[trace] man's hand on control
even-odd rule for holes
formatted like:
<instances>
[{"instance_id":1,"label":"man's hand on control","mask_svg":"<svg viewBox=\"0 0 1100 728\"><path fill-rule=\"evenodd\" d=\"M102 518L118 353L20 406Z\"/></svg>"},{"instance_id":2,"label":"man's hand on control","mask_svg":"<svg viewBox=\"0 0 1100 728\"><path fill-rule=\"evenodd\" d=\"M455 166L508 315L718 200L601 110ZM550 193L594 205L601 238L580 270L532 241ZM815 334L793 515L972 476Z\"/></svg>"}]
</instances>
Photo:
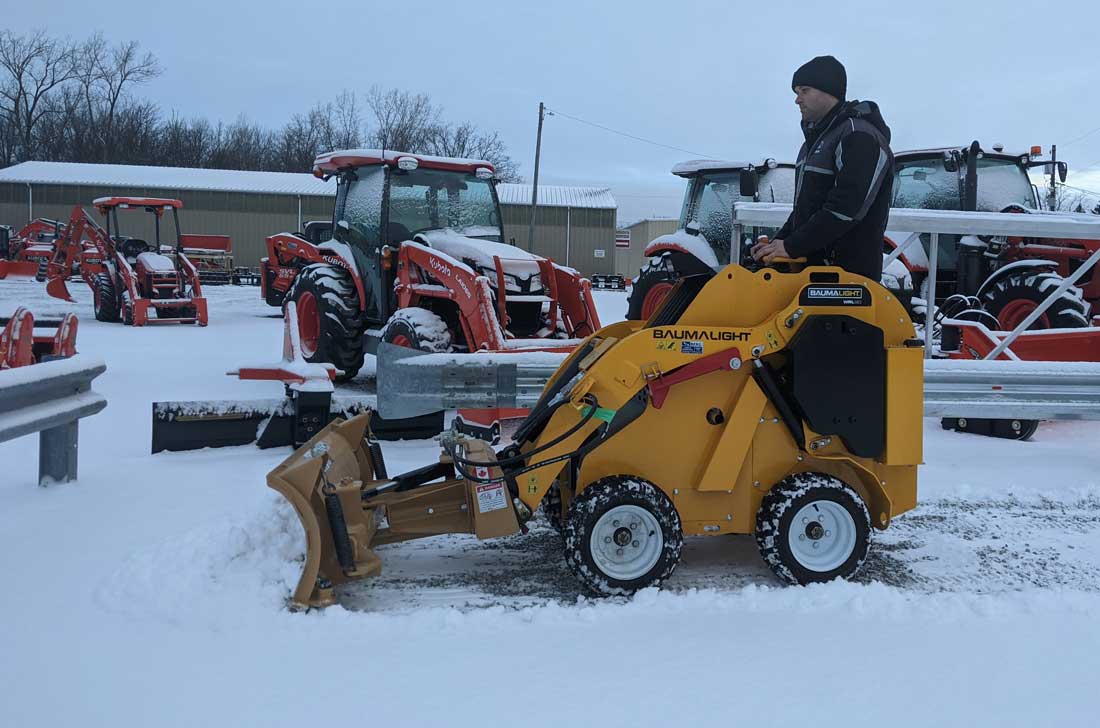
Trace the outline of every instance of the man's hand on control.
<instances>
[{"instance_id":1,"label":"man's hand on control","mask_svg":"<svg viewBox=\"0 0 1100 728\"><path fill-rule=\"evenodd\" d=\"M770 240L765 236L761 236L751 250L751 254L754 259L766 263L770 263L774 258L781 257L788 258L790 257L784 245L784 241L780 239Z\"/></svg>"}]
</instances>

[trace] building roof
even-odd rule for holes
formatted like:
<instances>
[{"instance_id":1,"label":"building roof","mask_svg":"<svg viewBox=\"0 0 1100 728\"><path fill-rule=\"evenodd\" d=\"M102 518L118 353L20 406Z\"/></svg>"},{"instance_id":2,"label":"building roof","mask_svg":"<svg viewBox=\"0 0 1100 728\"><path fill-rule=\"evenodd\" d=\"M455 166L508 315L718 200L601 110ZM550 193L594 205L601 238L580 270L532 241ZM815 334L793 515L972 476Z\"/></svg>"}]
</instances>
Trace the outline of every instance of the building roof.
<instances>
[{"instance_id":1,"label":"building roof","mask_svg":"<svg viewBox=\"0 0 1100 728\"><path fill-rule=\"evenodd\" d=\"M62 184L69 185L127 187L181 190L240 192L297 195L335 195L336 180L324 181L310 174L129 165L28 161L0 170L0 183Z\"/></svg>"},{"instance_id":2,"label":"building roof","mask_svg":"<svg viewBox=\"0 0 1100 728\"><path fill-rule=\"evenodd\" d=\"M467 158L441 157L390 150L372 149L349 149L330 152L316 156L314 163L314 173L332 174L349 167L386 164L393 166L403 157L412 157L425 167L430 168L474 173L479 168L487 168L491 172L496 170L489 161Z\"/></svg>"},{"instance_id":3,"label":"building roof","mask_svg":"<svg viewBox=\"0 0 1100 728\"><path fill-rule=\"evenodd\" d=\"M601 209L617 210L617 204L609 188L603 187L587 187L551 185L538 185L538 206ZM496 187L501 204L520 205L530 205L532 194L532 184L514 184L502 183Z\"/></svg>"},{"instance_id":4,"label":"building roof","mask_svg":"<svg viewBox=\"0 0 1100 728\"><path fill-rule=\"evenodd\" d=\"M324 181L307 173L296 173L80 163L28 161L0 170L0 183L45 184L124 187L177 190L216 191L295 195L326 196L335 194L336 179ZM604 209L617 210L617 204L609 188L602 187L539 185L539 206ZM530 205L531 185L501 183L497 187L501 204Z\"/></svg>"}]
</instances>

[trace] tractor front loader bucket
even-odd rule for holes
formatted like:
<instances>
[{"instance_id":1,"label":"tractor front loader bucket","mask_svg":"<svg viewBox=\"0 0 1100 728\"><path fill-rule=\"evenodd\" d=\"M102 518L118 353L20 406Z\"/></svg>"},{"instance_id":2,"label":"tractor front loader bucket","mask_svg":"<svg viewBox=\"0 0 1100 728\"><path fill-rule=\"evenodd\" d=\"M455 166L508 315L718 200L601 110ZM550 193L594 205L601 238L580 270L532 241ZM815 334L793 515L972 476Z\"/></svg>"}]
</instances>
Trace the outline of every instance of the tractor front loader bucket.
<instances>
[{"instance_id":1,"label":"tractor front loader bucket","mask_svg":"<svg viewBox=\"0 0 1100 728\"><path fill-rule=\"evenodd\" d=\"M51 297L70 302L76 302L67 288L66 277L64 274L53 275L55 264L51 263L49 269L50 271L46 286L46 292Z\"/></svg>"},{"instance_id":2,"label":"tractor front loader bucket","mask_svg":"<svg viewBox=\"0 0 1100 728\"><path fill-rule=\"evenodd\" d=\"M369 439L369 415L361 415L347 421L335 420L268 474L266 483L292 503L306 534L306 552L302 574L289 600L292 609L329 606L335 602L334 586L381 573L381 561L372 546L449 533L475 533L481 539L512 534L519 530L519 521L512 498L504 482L477 483L457 477L453 462L444 455L437 464L388 478L379 446ZM461 440L463 453L483 463L495 459L488 445L478 440ZM501 477L498 468L478 468L478 478L488 480Z\"/></svg>"},{"instance_id":3,"label":"tractor front loader bucket","mask_svg":"<svg viewBox=\"0 0 1100 728\"><path fill-rule=\"evenodd\" d=\"M0 280L10 277L25 277L32 278L36 276L38 271L38 264L36 261L22 260L0 260Z\"/></svg>"}]
</instances>

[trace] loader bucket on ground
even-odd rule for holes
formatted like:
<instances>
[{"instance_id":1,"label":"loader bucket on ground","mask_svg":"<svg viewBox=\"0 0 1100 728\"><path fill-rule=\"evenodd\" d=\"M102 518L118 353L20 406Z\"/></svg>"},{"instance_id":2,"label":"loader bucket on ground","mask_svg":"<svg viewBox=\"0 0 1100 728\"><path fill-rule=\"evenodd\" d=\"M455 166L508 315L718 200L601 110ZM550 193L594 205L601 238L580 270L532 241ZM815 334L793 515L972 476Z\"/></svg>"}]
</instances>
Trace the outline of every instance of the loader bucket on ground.
<instances>
[{"instance_id":1,"label":"loader bucket on ground","mask_svg":"<svg viewBox=\"0 0 1100 728\"><path fill-rule=\"evenodd\" d=\"M59 277L55 278L51 278L47 281L46 288L47 294L52 297L71 302L75 301L71 295L67 287L66 281L64 277Z\"/></svg>"},{"instance_id":2,"label":"loader bucket on ground","mask_svg":"<svg viewBox=\"0 0 1100 728\"><path fill-rule=\"evenodd\" d=\"M4 279L8 277L36 277L39 266L36 261L18 261L0 260L0 279Z\"/></svg>"},{"instance_id":3,"label":"loader bucket on ground","mask_svg":"<svg viewBox=\"0 0 1100 728\"><path fill-rule=\"evenodd\" d=\"M302 574L288 601L293 610L334 604L334 586L381 573L381 561L372 546L449 533L473 533L483 539L516 533L520 526L512 499L504 482L478 484L456 477L453 462L444 456L437 463L400 475L386 478L384 465L376 460L367 437L370 415L364 414L347 421L335 420L268 474L266 483L292 503L306 534L306 551ZM485 443L477 440L462 441L467 455L481 462L492 462L495 456ZM499 468L483 468L478 477L500 477Z\"/></svg>"}]
</instances>

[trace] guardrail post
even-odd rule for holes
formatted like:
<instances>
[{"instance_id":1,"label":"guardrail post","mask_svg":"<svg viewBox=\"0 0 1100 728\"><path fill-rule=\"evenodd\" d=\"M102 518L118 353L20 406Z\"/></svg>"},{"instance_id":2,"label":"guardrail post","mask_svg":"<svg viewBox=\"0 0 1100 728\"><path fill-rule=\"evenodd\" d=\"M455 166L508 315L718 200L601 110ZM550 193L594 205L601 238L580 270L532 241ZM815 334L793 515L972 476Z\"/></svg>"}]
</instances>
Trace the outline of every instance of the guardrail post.
<instances>
[{"instance_id":1,"label":"guardrail post","mask_svg":"<svg viewBox=\"0 0 1100 728\"><path fill-rule=\"evenodd\" d=\"M77 479L78 447L78 419L68 423L44 430L39 435L39 486L45 486L57 483L71 482Z\"/></svg>"},{"instance_id":2,"label":"guardrail post","mask_svg":"<svg viewBox=\"0 0 1100 728\"><path fill-rule=\"evenodd\" d=\"M938 233L931 233L931 237L929 253L928 292L926 302L925 329L925 348L924 357L929 360L932 356L932 336L936 294L936 283L938 263Z\"/></svg>"}]
</instances>

